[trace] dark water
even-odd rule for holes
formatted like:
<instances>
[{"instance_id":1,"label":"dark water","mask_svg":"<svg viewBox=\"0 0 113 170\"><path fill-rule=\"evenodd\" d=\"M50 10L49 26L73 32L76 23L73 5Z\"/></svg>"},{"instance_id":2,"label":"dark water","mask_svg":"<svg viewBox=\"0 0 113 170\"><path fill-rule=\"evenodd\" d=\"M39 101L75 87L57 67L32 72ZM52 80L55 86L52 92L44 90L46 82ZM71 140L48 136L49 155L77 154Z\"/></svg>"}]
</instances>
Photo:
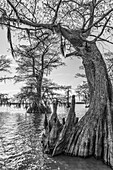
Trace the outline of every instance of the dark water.
<instances>
[{"instance_id":1,"label":"dark water","mask_svg":"<svg viewBox=\"0 0 113 170\"><path fill-rule=\"evenodd\" d=\"M37 117L33 115L27 114L26 115L25 110L17 110L19 109L1 107L0 110L0 170L110 170L110 168L102 163L101 161L98 161L93 158L84 159L80 158L65 156L63 155L54 157L48 156L50 155L43 154L41 142L41 136L43 132L43 115L37 116ZM65 116L66 112L61 107L59 110L59 117ZM78 111L83 109L80 105Z\"/></svg>"}]
</instances>

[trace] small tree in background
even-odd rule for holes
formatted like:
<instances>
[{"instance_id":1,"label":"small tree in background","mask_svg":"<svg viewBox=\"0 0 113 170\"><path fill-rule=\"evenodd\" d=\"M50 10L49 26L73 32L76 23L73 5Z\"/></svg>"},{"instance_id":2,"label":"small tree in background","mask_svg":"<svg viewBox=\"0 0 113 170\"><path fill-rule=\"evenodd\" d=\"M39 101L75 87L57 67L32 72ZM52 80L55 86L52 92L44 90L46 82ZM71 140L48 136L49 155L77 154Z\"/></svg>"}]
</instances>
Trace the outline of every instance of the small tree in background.
<instances>
[{"instance_id":1,"label":"small tree in background","mask_svg":"<svg viewBox=\"0 0 113 170\"><path fill-rule=\"evenodd\" d=\"M56 98L59 102L59 104L65 104L66 106L67 100L67 95L66 97L65 92L68 90L66 89L71 89L71 86L62 86L57 84L53 82L49 79L45 78L43 78L42 83L41 96L42 96L41 98L43 106L43 109L45 106L45 110L49 112L50 114L50 107L49 109L50 104L52 104ZM15 95L15 98L21 103L27 103L31 104L29 105L30 107L29 112L34 112L34 111L31 106L37 101L37 86L35 78L33 79L34 78L29 78L26 82L26 83L21 89L19 93ZM41 110L43 114L43 112L44 110ZM35 107L36 111L38 110ZM64 92L64 94L61 93Z\"/></svg>"},{"instance_id":2,"label":"small tree in background","mask_svg":"<svg viewBox=\"0 0 113 170\"><path fill-rule=\"evenodd\" d=\"M35 103L36 106L37 104L37 108L40 108L42 105L42 98L41 94L42 88L42 83L44 75L48 75L53 69L58 67L59 66L64 65L64 64L59 56L59 50L57 51L54 49L57 48L56 42L53 42L55 40L50 38L47 32L47 35L46 33L40 35L40 41L35 42L36 40L36 34L32 41L32 46L28 46L22 45L13 52L16 54L16 60L18 64L18 66L16 69L18 74L17 79L18 81L22 81L29 82L32 80L36 83L35 87L37 92ZM51 42L52 41L52 44Z\"/></svg>"}]
</instances>

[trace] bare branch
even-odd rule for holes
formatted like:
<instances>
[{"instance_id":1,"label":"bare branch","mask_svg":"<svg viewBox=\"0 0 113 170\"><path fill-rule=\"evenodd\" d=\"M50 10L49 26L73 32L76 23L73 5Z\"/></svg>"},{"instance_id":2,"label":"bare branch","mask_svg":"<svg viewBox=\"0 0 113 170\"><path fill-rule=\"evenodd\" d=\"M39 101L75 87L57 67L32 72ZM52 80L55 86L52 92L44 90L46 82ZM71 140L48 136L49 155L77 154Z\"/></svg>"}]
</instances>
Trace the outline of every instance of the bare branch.
<instances>
[{"instance_id":1,"label":"bare branch","mask_svg":"<svg viewBox=\"0 0 113 170\"><path fill-rule=\"evenodd\" d=\"M2 15L6 15L6 11L4 9L0 8L0 12L2 12Z\"/></svg>"},{"instance_id":2,"label":"bare branch","mask_svg":"<svg viewBox=\"0 0 113 170\"><path fill-rule=\"evenodd\" d=\"M92 28L91 25L93 24L94 18L94 12L96 1L97 0L91 0L93 1L89 3L90 11L90 15L88 27L87 32L85 29L86 35L84 36L88 37L90 35L91 29ZM86 3L86 5L87 5L87 4ZM84 32L84 31L83 30L83 32Z\"/></svg>"},{"instance_id":3,"label":"bare branch","mask_svg":"<svg viewBox=\"0 0 113 170\"><path fill-rule=\"evenodd\" d=\"M25 20L21 18L18 18L21 20L19 20L21 24L22 24L26 25L30 27L41 28L53 30L53 25L51 24L49 24L38 23L34 22L36 23L29 21ZM4 20L12 22L14 22L18 23L18 19L9 17L7 17L5 15Z\"/></svg>"},{"instance_id":4,"label":"bare branch","mask_svg":"<svg viewBox=\"0 0 113 170\"><path fill-rule=\"evenodd\" d=\"M7 0L8 3L14 11L17 17L17 20L16 18L12 18L10 17L4 16L4 20L6 21L15 22L18 24L20 21L21 24L28 25L29 27L32 26L30 27L34 27L37 28L35 27L41 28L48 29L52 30L52 24L39 24L35 22L26 20L22 18L20 18L20 15L19 17L18 12L14 6L10 1L11 0ZM3 17L0 18L1 20Z\"/></svg>"},{"instance_id":5,"label":"bare branch","mask_svg":"<svg viewBox=\"0 0 113 170\"><path fill-rule=\"evenodd\" d=\"M99 35L97 36L96 37L93 41L93 42L97 42L96 41L103 33L105 29L107 24L109 21L111 17L111 15L106 21Z\"/></svg>"},{"instance_id":6,"label":"bare branch","mask_svg":"<svg viewBox=\"0 0 113 170\"><path fill-rule=\"evenodd\" d=\"M35 19L36 22L35 12L36 10L36 0L35 0L35 4L34 7L35 5L34 9L33 14L30 9L28 9L26 5L22 2L20 2L21 6L22 4L24 8L32 15L33 19L31 20ZM25 17L26 19L30 21L30 20L23 12L23 10L21 15Z\"/></svg>"},{"instance_id":7,"label":"bare branch","mask_svg":"<svg viewBox=\"0 0 113 170\"><path fill-rule=\"evenodd\" d=\"M13 57L14 57L14 51L13 47L12 42L11 32L10 23L8 24L9 26L7 28L7 38L11 48L11 52Z\"/></svg>"},{"instance_id":8,"label":"bare branch","mask_svg":"<svg viewBox=\"0 0 113 170\"><path fill-rule=\"evenodd\" d=\"M11 0L7 0L8 3L14 11L18 19L20 19L19 14L18 16L18 12L14 6L10 1Z\"/></svg>"},{"instance_id":9,"label":"bare branch","mask_svg":"<svg viewBox=\"0 0 113 170\"><path fill-rule=\"evenodd\" d=\"M24 28L18 26L18 27L15 25L11 25L10 23L10 27L13 28L20 30L22 30L26 31L27 28L28 30L28 27L24 27ZM36 31L40 30L40 26L39 28L35 29L37 28L32 29L34 28L29 28L30 32L31 31ZM8 23L4 23L0 22L0 26L1 25L9 26L9 21Z\"/></svg>"},{"instance_id":10,"label":"bare branch","mask_svg":"<svg viewBox=\"0 0 113 170\"><path fill-rule=\"evenodd\" d=\"M102 1L103 1L105 0L100 0L96 3L95 7L99 5Z\"/></svg>"},{"instance_id":11,"label":"bare branch","mask_svg":"<svg viewBox=\"0 0 113 170\"><path fill-rule=\"evenodd\" d=\"M113 44L113 41L110 41L106 39L100 37L99 36L98 41L103 41L108 43ZM96 38L98 36L94 35L89 35ZM90 41L89 42L90 44Z\"/></svg>"},{"instance_id":12,"label":"bare branch","mask_svg":"<svg viewBox=\"0 0 113 170\"><path fill-rule=\"evenodd\" d=\"M16 5L15 8L16 10L16 7L20 4L21 0L19 0ZM12 9L9 15L10 17L12 15L13 9Z\"/></svg>"},{"instance_id":13,"label":"bare branch","mask_svg":"<svg viewBox=\"0 0 113 170\"><path fill-rule=\"evenodd\" d=\"M59 9L61 4L62 0L59 0L59 2L56 9L55 14L53 18L52 24L54 24L57 18L58 12Z\"/></svg>"},{"instance_id":14,"label":"bare branch","mask_svg":"<svg viewBox=\"0 0 113 170\"><path fill-rule=\"evenodd\" d=\"M107 12L103 14L101 18L96 21L96 22L91 25L85 30L84 29L84 33L91 29L92 27L96 25L101 21L108 15L113 11L113 8L111 9Z\"/></svg>"},{"instance_id":15,"label":"bare branch","mask_svg":"<svg viewBox=\"0 0 113 170\"><path fill-rule=\"evenodd\" d=\"M47 3L47 4L43 2L44 5L47 6L47 7L55 12L55 9L53 7L52 8L48 2Z\"/></svg>"},{"instance_id":16,"label":"bare branch","mask_svg":"<svg viewBox=\"0 0 113 170\"><path fill-rule=\"evenodd\" d=\"M35 0L34 10L32 15L33 15L34 18L35 16L34 17L36 10L37 0Z\"/></svg>"}]
</instances>

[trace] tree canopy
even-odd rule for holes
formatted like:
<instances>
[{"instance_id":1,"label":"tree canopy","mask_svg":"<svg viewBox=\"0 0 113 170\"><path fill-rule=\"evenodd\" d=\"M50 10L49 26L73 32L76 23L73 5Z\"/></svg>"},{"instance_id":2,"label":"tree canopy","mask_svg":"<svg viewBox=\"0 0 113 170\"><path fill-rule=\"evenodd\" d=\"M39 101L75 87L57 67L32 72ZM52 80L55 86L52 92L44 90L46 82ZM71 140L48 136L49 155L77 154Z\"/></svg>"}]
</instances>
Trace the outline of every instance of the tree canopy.
<instances>
[{"instance_id":1,"label":"tree canopy","mask_svg":"<svg viewBox=\"0 0 113 170\"><path fill-rule=\"evenodd\" d=\"M48 33L55 32L61 34L68 40L72 39L71 42L74 43L73 40L72 35L76 36L76 42L76 43L79 43L79 47L80 45L80 39L85 41L83 42L105 41L110 43L113 44L112 39L112 29L113 29L112 25L113 15L112 16L113 10L113 4L112 0L76 0L78 1L70 0L58 0L60 1L54 0L53 1L47 0L44 1L40 0L38 1L34 0L30 1L26 0L22 1L16 0L15 1L7 0L3 1L3 0L0 3L0 23L2 27L3 25L7 27L7 36L11 46L12 52L13 50L13 43L11 33L16 29L20 29L24 31L30 36L32 35L32 32L39 32L37 31L42 30L51 31ZM66 32L67 30L70 35L70 37L66 37ZM70 48L68 41L67 43L67 49L71 49L71 46ZM73 32L76 31L76 34ZM78 38L79 40L78 42L77 40Z\"/></svg>"}]
</instances>

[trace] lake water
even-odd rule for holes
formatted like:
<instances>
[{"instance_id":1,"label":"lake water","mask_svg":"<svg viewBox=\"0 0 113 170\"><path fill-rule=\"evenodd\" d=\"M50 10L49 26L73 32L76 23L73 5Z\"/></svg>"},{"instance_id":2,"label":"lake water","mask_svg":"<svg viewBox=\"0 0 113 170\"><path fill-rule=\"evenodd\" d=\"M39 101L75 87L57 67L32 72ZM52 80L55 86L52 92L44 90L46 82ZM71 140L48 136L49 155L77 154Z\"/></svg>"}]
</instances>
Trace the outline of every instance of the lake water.
<instances>
[{"instance_id":1,"label":"lake water","mask_svg":"<svg viewBox=\"0 0 113 170\"><path fill-rule=\"evenodd\" d=\"M32 114L28 114L24 109L18 109L13 107L9 108L4 106L5 107L0 107L0 170L112 170L108 166L104 165L102 161L97 160L93 158L82 159L82 158L73 157L61 155L60 156L52 157L43 153L42 151L41 138L43 131L43 123L44 115L38 115L37 117ZM80 104L76 106L76 112L77 116L81 118L86 111L85 106ZM62 117L66 117L67 115L68 110L62 107L63 108L59 107L61 108L58 108L58 115L60 120Z\"/></svg>"}]
</instances>

